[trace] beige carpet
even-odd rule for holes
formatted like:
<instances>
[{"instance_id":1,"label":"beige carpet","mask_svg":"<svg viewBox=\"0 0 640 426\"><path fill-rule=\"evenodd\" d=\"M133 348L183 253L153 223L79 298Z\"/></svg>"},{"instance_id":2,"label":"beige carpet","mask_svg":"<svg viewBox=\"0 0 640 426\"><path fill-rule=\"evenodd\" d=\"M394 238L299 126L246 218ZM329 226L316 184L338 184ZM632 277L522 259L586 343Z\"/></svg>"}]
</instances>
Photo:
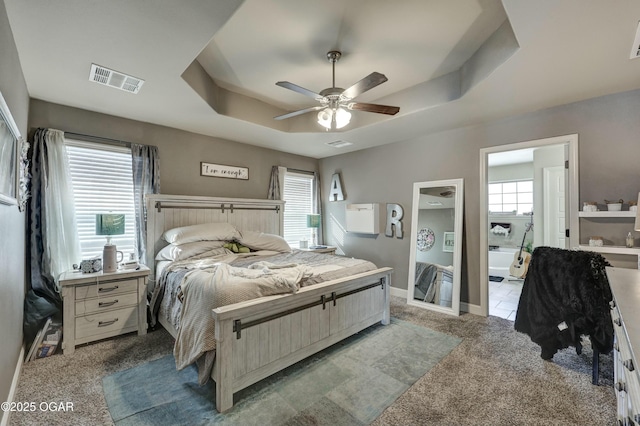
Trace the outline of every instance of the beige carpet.
<instances>
[{"instance_id":1,"label":"beige carpet","mask_svg":"<svg viewBox=\"0 0 640 426\"><path fill-rule=\"evenodd\" d=\"M556 355L553 362L545 362L539 356L539 347L531 342L528 337L514 331L512 322L496 317L484 318L467 314L460 317L452 317L407 306L402 299L392 297L392 316L462 338L463 342L395 401L373 424L378 425L561 425L606 425L615 423L615 399L612 384L612 364L610 355L601 356L600 386L591 385L591 350L587 344L583 354L579 357L571 347ZM40 412L11 413L10 425L58 424L65 425L112 424L102 392L101 377L163 356L172 352L172 338L162 329L144 336L129 335L77 348L75 354L38 360L24 365L15 401L30 402L73 402L73 412Z\"/></svg>"}]
</instances>

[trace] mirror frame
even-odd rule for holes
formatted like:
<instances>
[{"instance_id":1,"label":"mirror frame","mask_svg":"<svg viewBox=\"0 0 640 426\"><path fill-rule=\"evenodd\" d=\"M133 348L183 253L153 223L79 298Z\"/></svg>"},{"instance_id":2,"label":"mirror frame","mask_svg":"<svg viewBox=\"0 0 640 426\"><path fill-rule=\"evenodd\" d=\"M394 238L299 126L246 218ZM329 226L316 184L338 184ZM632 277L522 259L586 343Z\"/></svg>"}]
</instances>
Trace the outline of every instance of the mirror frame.
<instances>
[{"instance_id":1,"label":"mirror frame","mask_svg":"<svg viewBox=\"0 0 640 426\"><path fill-rule=\"evenodd\" d=\"M411 225L411 240L408 277L407 304L451 315L458 316L460 313L460 293L462 246L463 214L464 205L463 204L464 197L463 178L445 180L418 182L413 183L413 195ZM420 189L427 188L441 187L443 186L455 186L456 190L454 206L455 210L454 215L454 232L453 269L454 267L452 297L452 307L445 307L420 301L414 299L415 276L415 267L416 259L419 205L420 195Z\"/></svg>"},{"instance_id":2,"label":"mirror frame","mask_svg":"<svg viewBox=\"0 0 640 426\"><path fill-rule=\"evenodd\" d=\"M16 123L13 118L2 94L0 92L0 119L5 123L13 139L5 141L0 141L0 149L3 149L10 145L11 153L11 158L7 161L14 167L10 175L6 169L7 164L1 165L0 170L2 180L9 183L11 193L6 193L0 192L0 204L15 205L19 205L20 181L20 163L22 143L22 138Z\"/></svg>"}]
</instances>

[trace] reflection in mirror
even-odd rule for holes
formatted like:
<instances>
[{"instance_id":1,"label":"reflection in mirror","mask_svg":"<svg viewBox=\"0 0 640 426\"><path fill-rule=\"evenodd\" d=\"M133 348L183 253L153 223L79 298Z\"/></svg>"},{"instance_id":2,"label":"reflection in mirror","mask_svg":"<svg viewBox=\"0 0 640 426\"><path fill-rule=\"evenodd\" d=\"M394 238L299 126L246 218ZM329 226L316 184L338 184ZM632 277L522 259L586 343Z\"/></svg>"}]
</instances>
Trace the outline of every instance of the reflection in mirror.
<instances>
[{"instance_id":1,"label":"reflection in mirror","mask_svg":"<svg viewBox=\"0 0 640 426\"><path fill-rule=\"evenodd\" d=\"M460 285L463 197L463 178L437 181L414 183L413 194L410 259L408 293L407 299L408 304L459 316Z\"/></svg>"}]
</instances>

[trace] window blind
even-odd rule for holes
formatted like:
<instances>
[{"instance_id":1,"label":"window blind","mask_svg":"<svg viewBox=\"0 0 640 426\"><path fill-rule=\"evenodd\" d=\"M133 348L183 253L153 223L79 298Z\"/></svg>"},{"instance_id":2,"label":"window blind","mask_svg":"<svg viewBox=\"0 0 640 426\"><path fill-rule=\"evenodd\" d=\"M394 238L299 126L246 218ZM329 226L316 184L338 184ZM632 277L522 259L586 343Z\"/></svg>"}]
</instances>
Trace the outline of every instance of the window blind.
<instances>
[{"instance_id":1,"label":"window blind","mask_svg":"<svg viewBox=\"0 0 640 426\"><path fill-rule=\"evenodd\" d=\"M65 140L69 161L70 171L73 187L77 223L82 256L83 259L102 256L103 247L106 243L106 237L96 235L96 214L107 213L125 214L125 234L112 236L112 244L116 245L118 250L123 252L126 260L128 253L135 253L135 220L131 158L131 150L127 147L114 146L73 140Z\"/></svg>"},{"instance_id":2,"label":"window blind","mask_svg":"<svg viewBox=\"0 0 640 426\"><path fill-rule=\"evenodd\" d=\"M291 172L285 172L284 183L283 198L285 202L284 217L284 237L291 247L295 248L299 248L299 241L305 239L311 241L313 229L307 228L306 215L313 213L313 197L314 179L313 175Z\"/></svg>"}]
</instances>

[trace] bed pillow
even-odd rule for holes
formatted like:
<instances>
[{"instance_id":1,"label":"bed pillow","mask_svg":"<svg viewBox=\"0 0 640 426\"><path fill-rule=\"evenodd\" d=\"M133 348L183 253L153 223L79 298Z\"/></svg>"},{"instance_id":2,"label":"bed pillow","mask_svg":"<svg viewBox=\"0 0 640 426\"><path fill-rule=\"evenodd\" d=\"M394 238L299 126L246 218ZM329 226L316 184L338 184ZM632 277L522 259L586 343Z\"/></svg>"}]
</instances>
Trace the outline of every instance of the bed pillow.
<instances>
[{"instance_id":1,"label":"bed pillow","mask_svg":"<svg viewBox=\"0 0 640 426\"><path fill-rule=\"evenodd\" d=\"M179 245L177 244L171 244L160 250L156 256L155 260L166 260L173 261L182 260L205 253L211 250L223 247L226 241L198 241Z\"/></svg>"},{"instance_id":2,"label":"bed pillow","mask_svg":"<svg viewBox=\"0 0 640 426\"><path fill-rule=\"evenodd\" d=\"M255 250L271 250L279 252L291 252L292 250L288 243L280 236L273 234L269 234L261 232L251 231L242 231L240 237L237 241L248 248Z\"/></svg>"},{"instance_id":3,"label":"bed pillow","mask_svg":"<svg viewBox=\"0 0 640 426\"><path fill-rule=\"evenodd\" d=\"M169 243L179 245L192 242L201 241L230 241L239 238L240 235L237 229L231 224L225 222L223 223L208 223L175 228L165 231L162 238Z\"/></svg>"}]
</instances>

